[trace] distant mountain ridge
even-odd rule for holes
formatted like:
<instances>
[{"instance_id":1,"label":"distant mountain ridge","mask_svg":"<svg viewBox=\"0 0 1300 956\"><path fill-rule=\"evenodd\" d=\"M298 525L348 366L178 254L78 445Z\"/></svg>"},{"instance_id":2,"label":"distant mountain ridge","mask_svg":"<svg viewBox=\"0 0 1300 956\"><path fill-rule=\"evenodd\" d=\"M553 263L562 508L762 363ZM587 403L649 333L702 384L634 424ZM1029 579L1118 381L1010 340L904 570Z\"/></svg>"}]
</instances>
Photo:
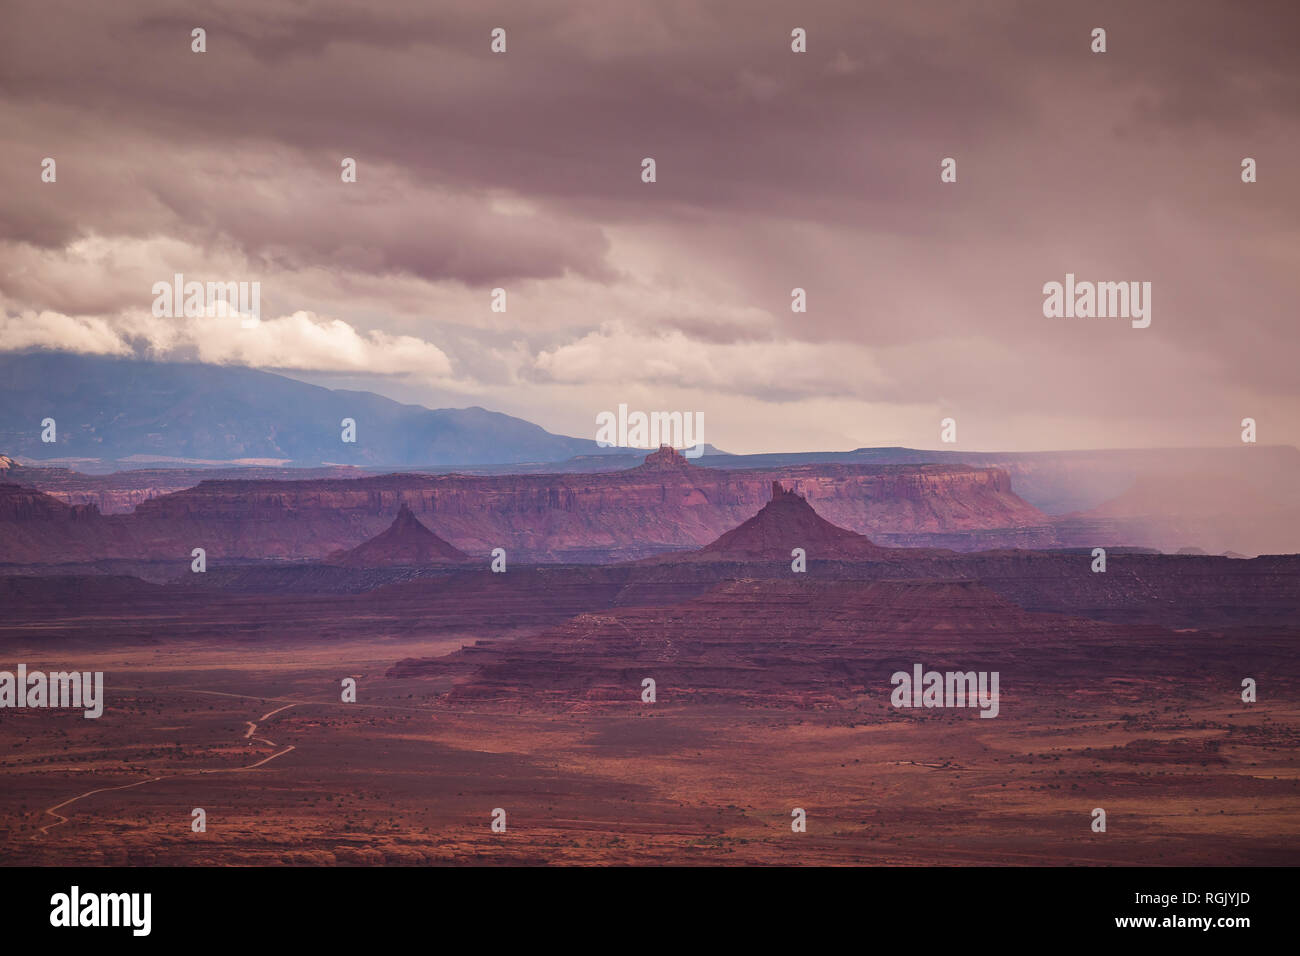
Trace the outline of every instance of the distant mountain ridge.
<instances>
[{"instance_id":1,"label":"distant mountain ridge","mask_svg":"<svg viewBox=\"0 0 1300 956\"><path fill-rule=\"evenodd\" d=\"M242 367L130 360L56 352L0 353L0 448L6 455L46 461L53 459L90 459L108 462L161 459L213 462L254 461L396 467L417 465L504 464L559 461L576 456L599 456L620 451L600 448L595 441L553 434L530 422L477 407L438 410L400 403L370 392L328 389L267 372ZM42 421L54 418L57 442L42 442ZM344 418L356 421L356 443L342 441Z\"/></svg>"},{"instance_id":2,"label":"distant mountain ridge","mask_svg":"<svg viewBox=\"0 0 1300 956\"><path fill-rule=\"evenodd\" d=\"M395 472L504 476L610 474L632 469L677 472L687 463L639 449L601 448L594 441L557 435L523 420L477 408L436 410L399 403L368 392L333 390L246 368L149 362L48 352L0 353L0 473L4 480L49 492L69 504L95 504L103 514L122 514L155 497L193 487L207 478L291 480L372 476ZM1170 551L1196 546L1213 553L1292 553L1300 551L1300 510L1293 491L1300 478L1300 450L1290 446L1239 443L1232 429L1222 447L998 452L958 449L860 448L849 451L728 455L707 446L689 467L720 471L766 471L792 477L801 468L832 474L834 467L920 467L997 469L1009 476L1009 490L1039 513L1009 518L1002 530L1021 529L1013 539L1002 533L997 545L1091 547L1120 544ZM917 514L874 539L883 546L989 547L992 541L973 542L954 512L937 523L961 537L936 539L919 504ZM840 524L876 535L882 528L858 523L864 516L827 513ZM41 442L42 421L57 421L58 443ZM357 443L341 441L344 418L356 420ZM673 541L676 548L704 541ZM822 508L822 492L810 496Z\"/></svg>"}]
</instances>

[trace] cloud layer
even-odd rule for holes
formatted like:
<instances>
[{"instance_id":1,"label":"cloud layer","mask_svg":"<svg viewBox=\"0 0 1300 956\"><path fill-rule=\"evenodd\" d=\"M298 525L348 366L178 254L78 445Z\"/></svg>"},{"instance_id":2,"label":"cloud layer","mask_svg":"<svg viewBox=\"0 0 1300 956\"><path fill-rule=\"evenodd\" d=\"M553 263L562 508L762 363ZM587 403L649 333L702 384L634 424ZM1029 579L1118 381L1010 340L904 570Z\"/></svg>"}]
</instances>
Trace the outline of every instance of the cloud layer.
<instances>
[{"instance_id":1,"label":"cloud layer","mask_svg":"<svg viewBox=\"0 0 1300 956\"><path fill-rule=\"evenodd\" d=\"M0 348L44 347L245 364L328 378L431 404L481 404L528 418L551 430L592 437L596 413L617 406L704 411L711 443L735 451L799 450L890 443L936 447L941 417L956 417L962 446L1006 449L1235 443L1241 417L1257 418L1262 442L1300 443L1294 304L1300 291L1293 157L1300 154L1300 10L1290 3L931 3L628 2L303 4L234 0L198 14L155 0L123 5L17 0L0 46ZM1043 318L1041 286L1070 272L1087 279L1151 281L1154 321L1143 331L1116 320ZM152 284L179 272L199 281L260 281L264 321L252 330L226 320L157 319L149 313ZM957 159L958 182L939 182L941 158ZM790 29L807 29L808 53L790 52ZM508 52L491 54L489 32L506 28ZM1258 160L1259 182L1241 183L1240 161ZM1093 27L1107 29L1107 53L1089 51ZM657 159L657 183L640 182L643 157ZM207 30L207 53L190 52L192 28ZM57 160L57 183L39 181L44 157ZM808 312L790 311L792 288L806 289ZM357 159L357 182L340 181L343 158ZM492 289L506 289L507 311L491 311Z\"/></svg>"}]
</instances>

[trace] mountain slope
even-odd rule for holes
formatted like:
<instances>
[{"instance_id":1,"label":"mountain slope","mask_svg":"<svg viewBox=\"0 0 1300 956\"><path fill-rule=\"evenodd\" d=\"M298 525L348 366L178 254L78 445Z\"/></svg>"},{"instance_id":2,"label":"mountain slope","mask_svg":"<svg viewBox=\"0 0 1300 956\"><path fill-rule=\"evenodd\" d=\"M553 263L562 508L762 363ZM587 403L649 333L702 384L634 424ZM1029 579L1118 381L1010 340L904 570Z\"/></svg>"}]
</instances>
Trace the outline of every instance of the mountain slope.
<instances>
[{"instance_id":1,"label":"mountain slope","mask_svg":"<svg viewBox=\"0 0 1300 956\"><path fill-rule=\"evenodd\" d=\"M577 455L603 455L595 441L555 435L527 421L478 408L436 410L396 402L373 393L327 389L254 369L200 364L162 363L49 352L0 354L0 446L7 454L42 460L80 458L114 461L140 456L207 461L266 459L305 464L329 463L394 466L477 464L562 460ZM41 439L43 419L56 419L57 442L46 444ZM342 442L342 419L356 421L356 443Z\"/></svg>"}]
</instances>

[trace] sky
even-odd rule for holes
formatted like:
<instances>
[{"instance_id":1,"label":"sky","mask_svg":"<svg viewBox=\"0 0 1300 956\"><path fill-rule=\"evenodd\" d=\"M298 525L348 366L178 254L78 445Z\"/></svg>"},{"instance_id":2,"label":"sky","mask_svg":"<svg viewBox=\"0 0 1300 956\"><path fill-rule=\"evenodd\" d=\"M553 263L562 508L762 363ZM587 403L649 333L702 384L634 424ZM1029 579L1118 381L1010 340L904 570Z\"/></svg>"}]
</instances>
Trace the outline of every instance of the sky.
<instances>
[{"instance_id":1,"label":"sky","mask_svg":"<svg viewBox=\"0 0 1300 956\"><path fill-rule=\"evenodd\" d=\"M434 407L478 405L529 419L554 432L593 438L597 414L619 408L703 413L705 442L735 453L835 450L884 445L942 448L941 420L954 419L958 449L1004 450L1240 445L1241 419L1255 418L1260 444L1300 444L1300 183L1300 6L1293 2L939 3L594 0L590 2L216 2L198 9L150 0L118 5L9 0L0 56L0 350L43 349L254 366L333 387L363 388ZM1149 328L1116 317L1045 317L1044 286L1072 274L1080 281L1151 282ZM154 282L186 280L260 282L261 322L153 315ZM1242 182L1243 158L1257 161L1257 182ZM940 181L943 159L956 159L956 182ZM792 289L805 289L807 312L792 312ZM806 30L806 53L791 50L793 29ZM491 51L493 29L505 29L506 52ZM192 52L194 28L206 30L206 52ZM655 159L656 182L642 181L643 158ZM341 177L344 157L356 160L356 182ZM43 159L55 159L55 182L42 182ZM1092 52L1097 27L1106 30L1106 52ZM491 310L496 288L505 289L506 311Z\"/></svg>"}]
</instances>

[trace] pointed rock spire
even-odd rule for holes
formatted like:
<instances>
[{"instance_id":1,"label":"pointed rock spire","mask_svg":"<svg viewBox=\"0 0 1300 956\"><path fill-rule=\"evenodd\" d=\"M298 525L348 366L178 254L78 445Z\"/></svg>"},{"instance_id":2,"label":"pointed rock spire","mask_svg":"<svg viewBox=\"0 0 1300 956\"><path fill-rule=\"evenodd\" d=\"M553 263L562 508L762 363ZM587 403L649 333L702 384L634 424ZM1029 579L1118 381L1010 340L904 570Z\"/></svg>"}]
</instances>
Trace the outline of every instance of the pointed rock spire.
<instances>
[{"instance_id":1,"label":"pointed rock spire","mask_svg":"<svg viewBox=\"0 0 1300 956\"><path fill-rule=\"evenodd\" d=\"M326 563L352 567L415 566L452 563L467 560L467 555L431 531L421 523L404 501L388 530L352 549L335 553L326 558Z\"/></svg>"},{"instance_id":2,"label":"pointed rock spire","mask_svg":"<svg viewBox=\"0 0 1300 956\"><path fill-rule=\"evenodd\" d=\"M791 549L804 548L809 558L836 559L877 559L889 550L875 544L865 536L837 526L819 516L803 496L792 490L786 490L780 481L772 481L772 500L754 516L693 554L711 559L754 560L789 560Z\"/></svg>"}]
</instances>

